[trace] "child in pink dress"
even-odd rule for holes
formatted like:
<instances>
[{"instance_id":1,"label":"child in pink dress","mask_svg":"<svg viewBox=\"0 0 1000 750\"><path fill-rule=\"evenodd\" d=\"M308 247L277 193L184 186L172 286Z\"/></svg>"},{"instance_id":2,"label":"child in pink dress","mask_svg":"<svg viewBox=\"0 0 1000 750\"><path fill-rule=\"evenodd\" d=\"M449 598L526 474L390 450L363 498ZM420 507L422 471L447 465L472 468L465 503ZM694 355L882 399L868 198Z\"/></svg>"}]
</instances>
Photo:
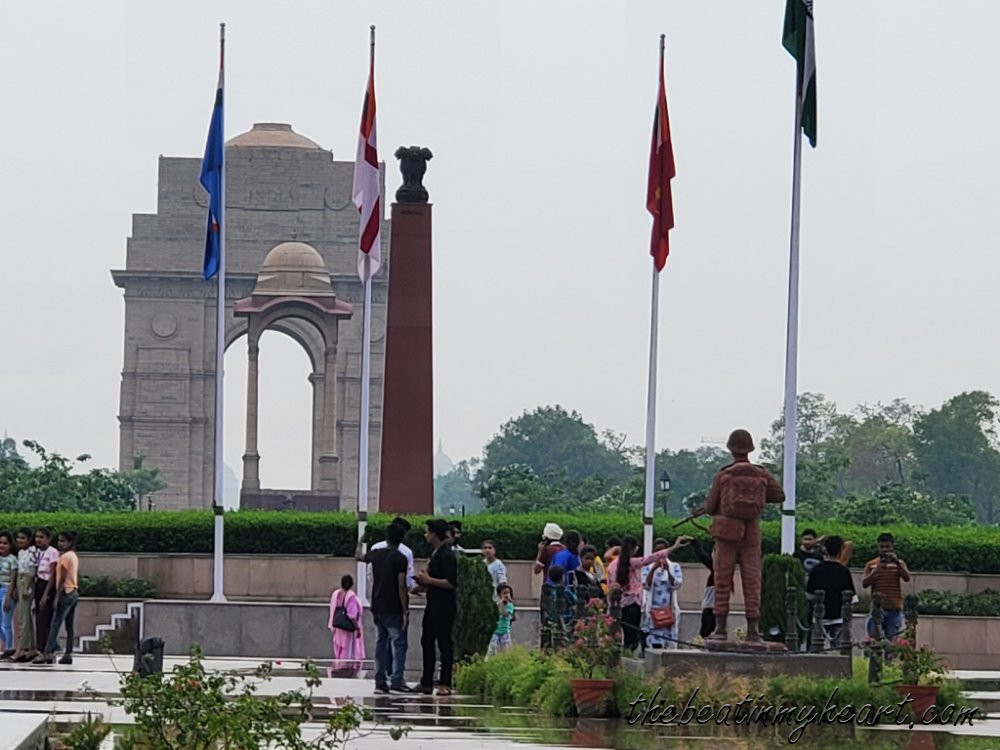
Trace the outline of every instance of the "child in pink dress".
<instances>
[{"instance_id":1,"label":"child in pink dress","mask_svg":"<svg viewBox=\"0 0 1000 750\"><path fill-rule=\"evenodd\" d=\"M334 662L331 668L359 671L365 658L365 651L362 622L363 610L359 599L353 590L354 582L352 575L343 575L341 582L341 588L333 592L330 602L328 628L332 633ZM346 627L353 625L353 630ZM341 615L337 616L340 609Z\"/></svg>"}]
</instances>

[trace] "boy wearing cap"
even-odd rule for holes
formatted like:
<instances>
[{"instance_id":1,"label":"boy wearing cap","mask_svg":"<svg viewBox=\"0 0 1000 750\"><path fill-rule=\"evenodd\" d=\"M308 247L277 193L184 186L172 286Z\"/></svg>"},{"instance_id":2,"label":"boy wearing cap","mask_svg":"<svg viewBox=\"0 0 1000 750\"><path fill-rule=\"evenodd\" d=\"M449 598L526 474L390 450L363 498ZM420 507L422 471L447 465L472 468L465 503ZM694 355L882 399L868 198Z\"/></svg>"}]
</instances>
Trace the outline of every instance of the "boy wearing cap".
<instances>
[{"instance_id":1,"label":"boy wearing cap","mask_svg":"<svg viewBox=\"0 0 1000 750\"><path fill-rule=\"evenodd\" d=\"M538 546L538 551L533 569L536 574L543 574L544 579L547 580L550 567L556 554L566 548L561 542L563 531L556 523L547 523L544 528L542 538Z\"/></svg>"},{"instance_id":2,"label":"boy wearing cap","mask_svg":"<svg viewBox=\"0 0 1000 750\"><path fill-rule=\"evenodd\" d=\"M705 510L712 518L710 532L715 540L714 568L716 632L711 635L710 640L726 640L729 605L736 563L739 563L744 596L747 625L746 641L760 641L758 626L760 614L761 568L761 551L760 516L766 504L784 502L784 492L780 485L764 468L751 464L748 457L755 448L751 435L745 430L734 430L726 444L733 457L733 462L721 470L714 479L706 501Z\"/></svg>"}]
</instances>

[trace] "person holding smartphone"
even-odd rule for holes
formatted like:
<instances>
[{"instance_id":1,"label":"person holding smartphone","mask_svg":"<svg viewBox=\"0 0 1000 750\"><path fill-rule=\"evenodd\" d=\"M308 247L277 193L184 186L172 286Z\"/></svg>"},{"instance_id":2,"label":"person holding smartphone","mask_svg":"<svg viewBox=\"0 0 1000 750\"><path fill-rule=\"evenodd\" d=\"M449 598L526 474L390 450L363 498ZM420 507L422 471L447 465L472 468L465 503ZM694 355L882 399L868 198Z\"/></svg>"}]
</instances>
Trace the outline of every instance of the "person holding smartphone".
<instances>
[{"instance_id":1,"label":"person holding smartphone","mask_svg":"<svg viewBox=\"0 0 1000 750\"><path fill-rule=\"evenodd\" d=\"M885 638L892 639L902 632L905 624L902 609L903 600L901 582L910 580L910 573L906 565L895 553L893 536L888 533L881 533L877 539L879 555L866 564L862 579L862 587L871 589L873 593L881 593L883 597L882 605L884 613L883 630ZM874 637L873 622L869 615L867 622L867 632L870 637Z\"/></svg>"}]
</instances>

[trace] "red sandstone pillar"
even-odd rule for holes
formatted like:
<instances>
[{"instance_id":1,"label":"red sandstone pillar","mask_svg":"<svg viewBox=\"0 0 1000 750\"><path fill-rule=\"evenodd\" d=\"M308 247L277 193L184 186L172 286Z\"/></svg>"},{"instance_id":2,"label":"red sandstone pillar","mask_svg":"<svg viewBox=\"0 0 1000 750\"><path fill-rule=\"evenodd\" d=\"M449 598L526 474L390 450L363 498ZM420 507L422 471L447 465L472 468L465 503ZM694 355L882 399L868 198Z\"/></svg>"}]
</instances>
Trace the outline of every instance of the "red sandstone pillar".
<instances>
[{"instance_id":1,"label":"red sandstone pillar","mask_svg":"<svg viewBox=\"0 0 1000 750\"><path fill-rule=\"evenodd\" d=\"M379 511L388 513L433 514L433 430L431 205L427 203L393 203L391 210L391 234L383 408L381 424L381 459Z\"/></svg>"}]
</instances>

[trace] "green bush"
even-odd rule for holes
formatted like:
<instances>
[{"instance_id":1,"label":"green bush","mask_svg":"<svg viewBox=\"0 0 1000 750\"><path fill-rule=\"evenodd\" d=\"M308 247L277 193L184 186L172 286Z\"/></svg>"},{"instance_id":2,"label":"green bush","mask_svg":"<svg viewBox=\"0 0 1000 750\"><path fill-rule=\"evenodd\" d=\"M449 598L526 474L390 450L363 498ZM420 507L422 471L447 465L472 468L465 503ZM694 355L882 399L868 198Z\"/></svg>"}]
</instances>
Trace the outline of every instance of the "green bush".
<instances>
[{"instance_id":1,"label":"green bush","mask_svg":"<svg viewBox=\"0 0 1000 750\"><path fill-rule=\"evenodd\" d=\"M156 586L149 580L138 578L112 579L108 576L80 576L79 583L79 596L84 597L95 597L144 599L155 598L157 594Z\"/></svg>"},{"instance_id":2,"label":"green bush","mask_svg":"<svg viewBox=\"0 0 1000 750\"><path fill-rule=\"evenodd\" d=\"M457 612L453 628L454 647L456 658L463 659L476 655L485 654L498 620L498 611L492 597L493 593L492 578L481 558L470 558L459 553L458 562Z\"/></svg>"},{"instance_id":3,"label":"green bush","mask_svg":"<svg viewBox=\"0 0 1000 750\"><path fill-rule=\"evenodd\" d=\"M568 716L572 714L575 707L570 681L573 676L573 668L561 658L553 656L546 660L547 670L545 679L539 687L532 699L532 707L544 713L554 716Z\"/></svg>"},{"instance_id":4,"label":"green bush","mask_svg":"<svg viewBox=\"0 0 1000 750\"><path fill-rule=\"evenodd\" d=\"M797 611L799 620L804 622L808 617L808 610L804 592L805 582L805 574L801 563L795 558L789 555L767 554L762 560L761 611L759 627L765 639L783 642L786 632L787 619L785 603L786 589L791 585L798 589ZM777 633L772 639L771 632L777 628Z\"/></svg>"},{"instance_id":5,"label":"green bush","mask_svg":"<svg viewBox=\"0 0 1000 750\"><path fill-rule=\"evenodd\" d=\"M212 553L213 519L210 511L155 511L128 513L0 513L0 528L50 526L57 531L73 529L79 533L78 548L84 552L167 553ZM855 543L852 567L860 567L875 554L877 535L884 530L893 533L897 552L912 570L1000 573L1000 529L973 526L947 528L903 526L875 527L845 526L830 522L812 524L820 534L837 534ZM312 554L352 556L356 543L357 517L351 512L311 513L245 510L226 514L225 550L234 554ZM643 536L640 516L605 513L558 514L535 513L514 515L480 514L463 519L463 546L474 548L487 538L494 539L501 560L534 560L543 525L551 520L566 530L578 529L600 548L609 536L627 533ZM419 558L431 552L423 537L425 516L410 517L413 528L405 540ZM780 554L780 521L761 522L764 554ZM656 518L655 534L672 538L684 532L706 540L707 535L689 526L673 529L673 518ZM380 541L393 515L377 513L369 518L367 541ZM679 551L677 561L695 562L691 549Z\"/></svg>"},{"instance_id":6,"label":"green bush","mask_svg":"<svg viewBox=\"0 0 1000 750\"><path fill-rule=\"evenodd\" d=\"M918 612L922 614L964 616L1000 617L1000 592L987 589L983 591L969 594L932 590L922 590L918 595Z\"/></svg>"},{"instance_id":7,"label":"green bush","mask_svg":"<svg viewBox=\"0 0 1000 750\"><path fill-rule=\"evenodd\" d=\"M499 653L485 661L484 696L491 698L496 704L504 704L509 703L513 692L514 680L523 667L535 658L526 648L515 646L506 651Z\"/></svg>"},{"instance_id":8,"label":"green bush","mask_svg":"<svg viewBox=\"0 0 1000 750\"><path fill-rule=\"evenodd\" d=\"M460 695L484 696L486 677L486 666L482 657L476 656L455 666L455 689Z\"/></svg>"}]
</instances>

